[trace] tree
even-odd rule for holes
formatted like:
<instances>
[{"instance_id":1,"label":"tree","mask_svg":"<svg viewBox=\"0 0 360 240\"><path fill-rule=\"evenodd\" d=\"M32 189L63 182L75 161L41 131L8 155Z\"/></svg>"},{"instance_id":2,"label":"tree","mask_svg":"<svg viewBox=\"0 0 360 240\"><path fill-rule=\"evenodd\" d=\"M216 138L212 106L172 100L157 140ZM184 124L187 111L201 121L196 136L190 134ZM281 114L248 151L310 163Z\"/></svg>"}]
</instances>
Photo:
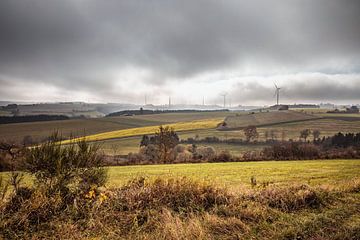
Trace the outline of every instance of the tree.
<instances>
[{"instance_id":1,"label":"tree","mask_svg":"<svg viewBox=\"0 0 360 240\"><path fill-rule=\"evenodd\" d=\"M143 135L142 139L140 143L140 147L144 146L148 146L150 144L150 140L148 136L149 135Z\"/></svg>"},{"instance_id":2,"label":"tree","mask_svg":"<svg viewBox=\"0 0 360 240\"><path fill-rule=\"evenodd\" d=\"M118 151L118 145L114 143L115 144L110 145L110 147L112 151L114 160L115 160L118 165L119 163L119 156L117 155Z\"/></svg>"},{"instance_id":3,"label":"tree","mask_svg":"<svg viewBox=\"0 0 360 240\"><path fill-rule=\"evenodd\" d=\"M277 138L276 132L273 128L270 132L270 136L272 140L276 140Z\"/></svg>"},{"instance_id":4,"label":"tree","mask_svg":"<svg viewBox=\"0 0 360 240\"><path fill-rule=\"evenodd\" d=\"M269 131L265 131L264 136L266 141L267 140L268 140L270 133L269 135Z\"/></svg>"},{"instance_id":5,"label":"tree","mask_svg":"<svg viewBox=\"0 0 360 240\"><path fill-rule=\"evenodd\" d=\"M282 141L285 141L286 136L286 132L283 130L281 134L281 137Z\"/></svg>"},{"instance_id":6,"label":"tree","mask_svg":"<svg viewBox=\"0 0 360 240\"><path fill-rule=\"evenodd\" d=\"M300 134L300 138L301 138L305 139L303 140L306 141L308 137L311 133L311 130L309 129L305 129L301 131Z\"/></svg>"},{"instance_id":7,"label":"tree","mask_svg":"<svg viewBox=\"0 0 360 240\"><path fill-rule=\"evenodd\" d=\"M171 151L179 142L179 138L173 128L166 126L167 127L160 126L158 131L156 131L155 136L155 145L156 145L159 152L159 154L160 160L166 163L170 162L170 159Z\"/></svg>"},{"instance_id":8,"label":"tree","mask_svg":"<svg viewBox=\"0 0 360 240\"><path fill-rule=\"evenodd\" d=\"M321 134L319 130L316 129L312 131L312 133L314 141L318 139L319 139L320 135Z\"/></svg>"},{"instance_id":9,"label":"tree","mask_svg":"<svg viewBox=\"0 0 360 240\"><path fill-rule=\"evenodd\" d=\"M252 139L256 139L258 136L258 134L256 126L249 126L243 129L243 130L247 140L249 143Z\"/></svg>"}]
</instances>

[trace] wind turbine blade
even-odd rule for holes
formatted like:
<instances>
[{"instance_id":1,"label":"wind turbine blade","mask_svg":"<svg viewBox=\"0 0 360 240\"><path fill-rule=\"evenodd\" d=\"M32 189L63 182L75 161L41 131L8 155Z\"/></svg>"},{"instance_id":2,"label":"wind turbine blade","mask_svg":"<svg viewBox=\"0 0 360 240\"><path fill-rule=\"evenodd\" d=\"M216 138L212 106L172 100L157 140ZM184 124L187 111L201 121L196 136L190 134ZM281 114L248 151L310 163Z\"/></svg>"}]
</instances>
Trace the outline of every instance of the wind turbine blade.
<instances>
[{"instance_id":1,"label":"wind turbine blade","mask_svg":"<svg viewBox=\"0 0 360 240\"><path fill-rule=\"evenodd\" d=\"M277 85L274 83L275 88L278 89Z\"/></svg>"}]
</instances>

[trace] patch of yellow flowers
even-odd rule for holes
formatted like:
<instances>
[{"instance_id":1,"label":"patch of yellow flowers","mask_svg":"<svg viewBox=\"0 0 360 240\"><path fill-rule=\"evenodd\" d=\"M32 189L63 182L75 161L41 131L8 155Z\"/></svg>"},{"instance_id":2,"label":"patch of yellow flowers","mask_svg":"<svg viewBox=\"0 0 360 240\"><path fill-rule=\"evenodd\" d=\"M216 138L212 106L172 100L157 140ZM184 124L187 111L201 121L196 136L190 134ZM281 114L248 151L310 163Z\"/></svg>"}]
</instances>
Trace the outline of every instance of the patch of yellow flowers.
<instances>
[{"instance_id":1,"label":"patch of yellow flowers","mask_svg":"<svg viewBox=\"0 0 360 240\"><path fill-rule=\"evenodd\" d=\"M84 137L67 140L60 142L63 144L67 144L81 140L90 141L94 141L105 140L109 139L136 136L147 134L154 134L154 132L158 130L159 126L151 126L135 128L126 129L113 131L90 135ZM216 128L223 120L223 118L211 118L213 119L208 119L186 122L181 122L169 124L161 125L164 127L170 127L177 131L184 131L204 129L209 129Z\"/></svg>"},{"instance_id":2,"label":"patch of yellow flowers","mask_svg":"<svg viewBox=\"0 0 360 240\"><path fill-rule=\"evenodd\" d=\"M97 186L93 185L92 187L91 185L90 191L85 194L85 198L89 200L89 201L93 201L94 200L99 202L99 204L100 204L109 198L108 197L105 193L104 194L101 190L99 193Z\"/></svg>"}]
</instances>

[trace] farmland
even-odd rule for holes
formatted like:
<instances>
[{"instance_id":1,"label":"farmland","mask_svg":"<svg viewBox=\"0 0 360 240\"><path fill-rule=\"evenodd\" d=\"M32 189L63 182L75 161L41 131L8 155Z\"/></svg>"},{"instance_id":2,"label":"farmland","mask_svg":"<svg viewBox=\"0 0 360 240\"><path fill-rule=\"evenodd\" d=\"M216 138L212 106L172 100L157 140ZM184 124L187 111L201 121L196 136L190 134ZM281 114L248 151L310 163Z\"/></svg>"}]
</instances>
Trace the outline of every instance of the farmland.
<instances>
[{"instance_id":1,"label":"farmland","mask_svg":"<svg viewBox=\"0 0 360 240\"><path fill-rule=\"evenodd\" d=\"M128 137L137 136L145 134L153 134L157 130L159 126L148 126L146 127L132 128L123 130L113 131L86 136L82 138L86 141L98 141L110 139ZM164 127L168 127L172 128L176 131L183 131L203 129L212 129L216 128L219 123L224 119L221 118L216 118L212 119L207 119L195 121L187 122L181 122L169 124L163 124ZM62 142L65 144L73 140L66 140ZM72 139L75 141L78 139Z\"/></svg>"},{"instance_id":2,"label":"farmland","mask_svg":"<svg viewBox=\"0 0 360 240\"><path fill-rule=\"evenodd\" d=\"M167 123L194 121L212 118L223 118L229 115L235 115L235 113L223 112L202 112L200 113L171 113L147 115L113 117L87 119L78 119L62 121L35 122L0 125L0 139L21 142L25 136L31 136L36 141L40 141L49 136L53 132L57 130L61 133L63 137L67 138L71 136L80 136L89 135L112 131L148 126L156 126Z\"/></svg>"},{"instance_id":3,"label":"farmland","mask_svg":"<svg viewBox=\"0 0 360 240\"><path fill-rule=\"evenodd\" d=\"M318 118L312 115L294 111L283 111L277 112L271 111L273 112L261 112L254 114L244 114L236 116L229 116L225 119L226 127L230 129L243 128L250 125L259 126L266 126L279 124L283 123L294 122L299 122Z\"/></svg>"},{"instance_id":4,"label":"farmland","mask_svg":"<svg viewBox=\"0 0 360 240\"><path fill-rule=\"evenodd\" d=\"M321 137L334 135L340 131L345 132L360 132L360 121L348 121L323 118L324 119L311 120L302 122L284 123L281 124L263 127L258 127L257 131L259 134L258 140L265 141L265 133L268 132L273 131L276 139L291 139L298 140L300 131L307 128L311 130L318 129L321 133ZM219 131L215 129L201 129L199 130L187 131L179 132L178 134L181 139L196 138L202 139L206 137L217 137L222 140L234 138L235 139L246 139L242 130ZM125 155L130 152L137 152L139 148L139 144L141 139L140 137L128 137L126 138L100 141L101 148L108 154L113 155L113 147L117 146L116 154L120 154ZM246 145L241 146L234 144L216 144L214 143L210 144L206 143L206 145L210 145L219 151L222 150L228 150L235 155L239 155L245 151L254 150L258 150L265 146L263 145L254 146Z\"/></svg>"},{"instance_id":5,"label":"farmland","mask_svg":"<svg viewBox=\"0 0 360 240\"><path fill-rule=\"evenodd\" d=\"M194 179L206 181L229 187L236 187L240 185L250 185L250 177L254 176L259 182L270 182L275 184L284 185L299 183L314 184L314 185L334 183L359 177L360 167L360 160L312 160L310 161L281 161L259 162L216 163L188 164L156 165L138 166L122 166L109 168L109 184L112 186L122 185L132 178L141 176L152 177L188 177Z\"/></svg>"},{"instance_id":6,"label":"farmland","mask_svg":"<svg viewBox=\"0 0 360 240\"><path fill-rule=\"evenodd\" d=\"M125 155L130 152L138 152L141 135L154 133L158 125L165 124L174 127L181 139L193 138L202 139L206 137L217 137L222 140L231 139L245 139L244 132L240 129L221 131L215 129L216 125L225 117L239 125L244 126L251 123L260 125L257 129L259 136L257 140L262 141L266 140L266 134L272 132L275 139L299 139L299 132L306 128L313 130L320 130L321 136L328 136L336 134L340 131L345 132L360 132L360 116L355 114L327 114L322 111L316 112L313 116L300 112L290 111L288 112L277 112L249 114L249 112L209 112L187 113L172 113L158 114L114 117L91 119L83 119L59 121L24 123L0 125L0 139L20 141L26 136L31 136L35 141L43 139L51 134L56 129L66 138L72 134L74 136L86 136L89 141L97 140L104 152L111 155L117 154ZM231 144L217 144L213 143L205 145L210 145L218 151L224 150L228 150L235 155L240 155L244 152L250 150L259 150L266 145L250 146L243 146Z\"/></svg>"}]
</instances>

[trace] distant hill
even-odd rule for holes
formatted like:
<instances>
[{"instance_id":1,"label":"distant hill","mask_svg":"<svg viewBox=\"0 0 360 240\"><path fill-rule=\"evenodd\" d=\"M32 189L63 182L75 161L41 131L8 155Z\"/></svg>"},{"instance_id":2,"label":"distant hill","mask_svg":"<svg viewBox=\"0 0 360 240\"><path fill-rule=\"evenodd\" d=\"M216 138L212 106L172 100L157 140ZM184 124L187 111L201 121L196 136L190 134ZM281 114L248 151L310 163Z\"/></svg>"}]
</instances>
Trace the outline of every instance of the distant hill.
<instances>
[{"instance_id":1,"label":"distant hill","mask_svg":"<svg viewBox=\"0 0 360 240\"><path fill-rule=\"evenodd\" d=\"M240 129L246 127L250 125L259 126L267 126L283 123L303 121L322 118L308 114L294 111L271 111L269 112L263 112L255 113L243 114L236 116L232 116L226 117L224 121L226 126L225 128L222 128L222 130L231 129Z\"/></svg>"},{"instance_id":2,"label":"distant hill","mask_svg":"<svg viewBox=\"0 0 360 240\"><path fill-rule=\"evenodd\" d=\"M0 124L18 123L29 122L48 121L62 120L66 120L71 119L67 116L61 115L31 115L29 116L0 116Z\"/></svg>"},{"instance_id":3,"label":"distant hill","mask_svg":"<svg viewBox=\"0 0 360 240\"><path fill-rule=\"evenodd\" d=\"M128 110L120 111L108 114L108 115L105 116L108 117L124 116L141 115L160 114L169 113L187 113L206 112L219 112L230 111L226 109L218 110L155 110L141 109L139 110Z\"/></svg>"}]
</instances>

